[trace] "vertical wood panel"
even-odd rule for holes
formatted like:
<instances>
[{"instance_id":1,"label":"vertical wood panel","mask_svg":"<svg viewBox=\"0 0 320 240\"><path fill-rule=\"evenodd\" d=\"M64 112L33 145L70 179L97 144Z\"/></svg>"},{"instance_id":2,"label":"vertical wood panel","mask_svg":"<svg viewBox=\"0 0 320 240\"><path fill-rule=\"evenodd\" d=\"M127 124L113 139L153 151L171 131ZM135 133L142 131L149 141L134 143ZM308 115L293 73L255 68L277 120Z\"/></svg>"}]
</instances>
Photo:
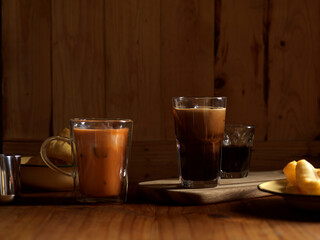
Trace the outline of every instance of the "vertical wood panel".
<instances>
[{"instance_id":1,"label":"vertical wood panel","mask_svg":"<svg viewBox=\"0 0 320 240\"><path fill-rule=\"evenodd\" d=\"M173 96L213 96L214 92L214 80L213 76L214 50L214 1L208 0L161 0L161 85L163 121L165 129L165 139L174 139L173 119L172 115L171 100Z\"/></svg>"},{"instance_id":2,"label":"vertical wood panel","mask_svg":"<svg viewBox=\"0 0 320 240\"><path fill-rule=\"evenodd\" d=\"M256 140L261 140L255 149L256 166L273 168L280 166L276 159L282 159L281 163L296 156L317 159L318 141L310 147L309 141L320 139L320 72L319 61L320 56L319 1L276 0L138 0L134 1L100 0L93 1L85 0L2 0L2 35L3 91L2 95L3 115L4 150L13 153L37 154L42 140L50 134L55 134L68 124L68 119L72 117L129 117L135 120L134 140L144 140L135 146L132 166L136 174L132 179L145 179L149 177L160 177L162 173L172 174L176 167L173 123L171 108L171 97L181 95L226 95L228 99L227 122L239 122L257 125ZM274 160L268 165L270 157Z\"/></svg>"},{"instance_id":3,"label":"vertical wood panel","mask_svg":"<svg viewBox=\"0 0 320 240\"><path fill-rule=\"evenodd\" d=\"M60 0L52 0L53 9L52 13L53 25L53 104L53 126L54 134L60 131L63 127L68 126L68 120L73 117L104 117L105 113L105 65L104 44L104 0L93 1L87 0L72 0L68 1Z\"/></svg>"},{"instance_id":4,"label":"vertical wood panel","mask_svg":"<svg viewBox=\"0 0 320 240\"><path fill-rule=\"evenodd\" d=\"M264 63L263 28L263 1L249 0L244 0L240 1L236 0L217 0L216 19L216 46L217 50L215 60L215 91L216 95L223 95L227 96L227 123L240 123L256 125L256 139L261 140L265 138L267 133L267 117L266 104L264 100Z\"/></svg>"},{"instance_id":5,"label":"vertical wood panel","mask_svg":"<svg viewBox=\"0 0 320 240\"><path fill-rule=\"evenodd\" d=\"M2 41L3 87L2 99L3 109L2 117L3 121L3 136L5 141L22 139L37 140L42 139L49 134L51 101L50 50L51 41L50 36L50 1L37 0L33 1L23 0L14 0L10 1L2 1Z\"/></svg>"},{"instance_id":6,"label":"vertical wood panel","mask_svg":"<svg viewBox=\"0 0 320 240\"><path fill-rule=\"evenodd\" d=\"M106 24L105 28L106 36L106 45L107 61L106 65L107 75L106 98L106 111L108 117L117 117L132 118L134 121L134 140L155 140L160 139L163 131L161 126L160 91L160 7L160 0L148 0L128 1L106 0Z\"/></svg>"},{"instance_id":7,"label":"vertical wood panel","mask_svg":"<svg viewBox=\"0 0 320 240\"><path fill-rule=\"evenodd\" d=\"M282 1L273 1L270 10L271 23L270 32L270 63L269 67L270 75L269 112L269 140L310 140L320 136L320 68L320 31L319 27L320 17L320 2L316 0L301 1L297 0L284 0Z\"/></svg>"}]
</instances>

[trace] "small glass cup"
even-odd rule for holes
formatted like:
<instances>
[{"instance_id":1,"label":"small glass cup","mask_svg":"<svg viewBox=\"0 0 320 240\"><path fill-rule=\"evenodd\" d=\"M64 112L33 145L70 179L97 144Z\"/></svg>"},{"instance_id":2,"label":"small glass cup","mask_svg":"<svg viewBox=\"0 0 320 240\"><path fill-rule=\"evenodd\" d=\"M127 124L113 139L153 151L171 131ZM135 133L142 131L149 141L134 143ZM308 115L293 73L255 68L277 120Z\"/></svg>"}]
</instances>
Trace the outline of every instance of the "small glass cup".
<instances>
[{"instance_id":1,"label":"small glass cup","mask_svg":"<svg viewBox=\"0 0 320 240\"><path fill-rule=\"evenodd\" d=\"M7 203L12 201L18 196L19 196L21 188L20 181L20 174L21 156L19 155L12 155L0 154L0 203Z\"/></svg>"},{"instance_id":2,"label":"small glass cup","mask_svg":"<svg viewBox=\"0 0 320 240\"><path fill-rule=\"evenodd\" d=\"M239 178L246 177L248 174L251 160L251 156L252 150L255 131L255 127L239 124L227 124L225 128L225 132L223 141L222 146L222 155L221 174L221 178Z\"/></svg>"},{"instance_id":3,"label":"small glass cup","mask_svg":"<svg viewBox=\"0 0 320 240\"><path fill-rule=\"evenodd\" d=\"M214 187L218 185L220 177L221 151L221 146L224 134L226 110L226 97L177 97L173 99L173 113L175 125L176 142L178 154L179 174L182 187L189 188L197 188Z\"/></svg>"},{"instance_id":4,"label":"small glass cup","mask_svg":"<svg viewBox=\"0 0 320 240\"><path fill-rule=\"evenodd\" d=\"M40 153L45 163L52 169L58 172L74 178L74 187L76 200L83 202L114 202L121 203L125 202L127 198L128 178L127 166L131 148L133 121L128 119L70 119L71 139L57 136L49 138L43 142ZM71 143L74 170L72 174L61 169L55 166L46 155L46 150L49 143L53 140L60 140Z\"/></svg>"}]
</instances>

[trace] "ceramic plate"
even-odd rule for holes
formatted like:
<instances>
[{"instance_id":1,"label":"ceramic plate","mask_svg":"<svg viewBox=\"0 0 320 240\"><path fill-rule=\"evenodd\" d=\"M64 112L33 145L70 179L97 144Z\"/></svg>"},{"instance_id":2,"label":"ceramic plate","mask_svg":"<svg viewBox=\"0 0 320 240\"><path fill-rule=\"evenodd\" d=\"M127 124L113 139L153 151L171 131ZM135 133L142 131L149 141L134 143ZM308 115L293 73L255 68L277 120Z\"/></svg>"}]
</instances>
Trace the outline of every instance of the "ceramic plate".
<instances>
[{"instance_id":1,"label":"ceramic plate","mask_svg":"<svg viewBox=\"0 0 320 240\"><path fill-rule=\"evenodd\" d=\"M52 170L45 165L28 164L29 157L22 157L21 162L21 167L20 172L21 176L21 184L23 189L33 189L47 191L71 191L73 188L73 180L72 178L56 172ZM64 170L70 172L72 171L72 166L59 166Z\"/></svg>"},{"instance_id":2,"label":"ceramic plate","mask_svg":"<svg viewBox=\"0 0 320 240\"><path fill-rule=\"evenodd\" d=\"M263 183L259 185L258 184L258 189L262 191L271 193L273 194L282 196L289 204L293 206L301 209L312 210L320 210L320 195L306 195L295 192L289 192L285 189L288 183L286 179L282 179L280 180L276 180Z\"/></svg>"}]
</instances>

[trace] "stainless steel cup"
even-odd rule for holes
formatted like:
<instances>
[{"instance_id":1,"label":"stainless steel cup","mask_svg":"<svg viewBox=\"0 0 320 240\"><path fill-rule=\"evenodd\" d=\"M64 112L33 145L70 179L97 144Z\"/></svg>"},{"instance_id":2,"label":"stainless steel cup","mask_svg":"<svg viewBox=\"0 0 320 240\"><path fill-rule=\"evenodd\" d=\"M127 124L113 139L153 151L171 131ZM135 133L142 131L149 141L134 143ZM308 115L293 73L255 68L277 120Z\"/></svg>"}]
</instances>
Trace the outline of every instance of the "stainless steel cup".
<instances>
[{"instance_id":1,"label":"stainless steel cup","mask_svg":"<svg viewBox=\"0 0 320 240\"><path fill-rule=\"evenodd\" d=\"M10 155L0 154L0 203L7 203L13 201L16 196L20 193L20 172L21 156L19 155Z\"/></svg>"}]
</instances>

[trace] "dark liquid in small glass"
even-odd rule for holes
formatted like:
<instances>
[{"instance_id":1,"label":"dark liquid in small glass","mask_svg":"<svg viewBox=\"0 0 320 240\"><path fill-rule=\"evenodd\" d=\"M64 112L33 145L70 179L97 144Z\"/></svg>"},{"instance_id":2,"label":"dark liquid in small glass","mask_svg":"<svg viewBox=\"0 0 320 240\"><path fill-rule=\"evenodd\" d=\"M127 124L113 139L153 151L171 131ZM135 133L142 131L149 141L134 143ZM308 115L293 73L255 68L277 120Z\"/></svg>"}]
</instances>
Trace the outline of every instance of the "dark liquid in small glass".
<instances>
[{"instance_id":1,"label":"dark liquid in small glass","mask_svg":"<svg viewBox=\"0 0 320 240\"><path fill-rule=\"evenodd\" d=\"M251 147L243 146L235 146L231 145L229 146L223 146L222 149L222 161L221 168L223 172L240 172L247 171L249 168L251 151Z\"/></svg>"}]
</instances>

